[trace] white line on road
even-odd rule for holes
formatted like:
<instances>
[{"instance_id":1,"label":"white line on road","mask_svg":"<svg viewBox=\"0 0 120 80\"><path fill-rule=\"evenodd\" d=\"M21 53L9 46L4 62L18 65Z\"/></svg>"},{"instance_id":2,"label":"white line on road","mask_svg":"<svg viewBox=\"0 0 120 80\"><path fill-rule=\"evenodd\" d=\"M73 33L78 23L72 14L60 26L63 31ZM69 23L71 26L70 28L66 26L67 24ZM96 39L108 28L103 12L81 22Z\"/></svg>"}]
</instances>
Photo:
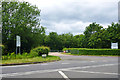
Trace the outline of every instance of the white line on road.
<instances>
[{"instance_id":1,"label":"white line on road","mask_svg":"<svg viewBox=\"0 0 120 80\"><path fill-rule=\"evenodd\" d=\"M67 80L71 80L61 71L58 71L63 77L64 78Z\"/></svg>"},{"instance_id":2,"label":"white line on road","mask_svg":"<svg viewBox=\"0 0 120 80\"><path fill-rule=\"evenodd\" d=\"M2 74L2 77L15 76L27 75L39 73L54 72L58 70L40 70L38 71L34 71L24 72L14 73Z\"/></svg>"},{"instance_id":3,"label":"white line on road","mask_svg":"<svg viewBox=\"0 0 120 80\"><path fill-rule=\"evenodd\" d=\"M118 65L118 63L114 64L108 64L96 65L90 66L78 67L66 68L69 69L80 69L93 68L98 67L111 66ZM64 70L63 68L62 70ZM66 70L66 69L65 68L65 70Z\"/></svg>"},{"instance_id":4,"label":"white line on road","mask_svg":"<svg viewBox=\"0 0 120 80\"><path fill-rule=\"evenodd\" d=\"M60 63L63 64L71 64L69 63Z\"/></svg>"},{"instance_id":5,"label":"white line on road","mask_svg":"<svg viewBox=\"0 0 120 80\"><path fill-rule=\"evenodd\" d=\"M103 74L116 75L120 75L120 74L116 73L112 73L104 72L98 72L88 71L84 71L72 70L66 70L66 71L79 72L88 73L99 74Z\"/></svg>"},{"instance_id":6,"label":"white line on road","mask_svg":"<svg viewBox=\"0 0 120 80\"><path fill-rule=\"evenodd\" d=\"M46 63L42 63L44 64L40 64L43 65L49 65Z\"/></svg>"},{"instance_id":7,"label":"white line on road","mask_svg":"<svg viewBox=\"0 0 120 80\"><path fill-rule=\"evenodd\" d=\"M13 76L24 75L28 75L38 73L44 73L49 72L62 71L60 70L64 71L69 70L80 69L93 68L98 67L109 66L118 65L118 63L116 64L108 64L96 65L90 66L78 67L66 68L58 69L44 70L40 70L34 71L24 72L12 73L2 74L2 77Z\"/></svg>"},{"instance_id":8,"label":"white line on road","mask_svg":"<svg viewBox=\"0 0 120 80\"><path fill-rule=\"evenodd\" d=\"M94 61L89 61L92 62L96 62Z\"/></svg>"},{"instance_id":9,"label":"white line on road","mask_svg":"<svg viewBox=\"0 0 120 80\"><path fill-rule=\"evenodd\" d=\"M109 62L107 60L103 60L103 62Z\"/></svg>"}]
</instances>

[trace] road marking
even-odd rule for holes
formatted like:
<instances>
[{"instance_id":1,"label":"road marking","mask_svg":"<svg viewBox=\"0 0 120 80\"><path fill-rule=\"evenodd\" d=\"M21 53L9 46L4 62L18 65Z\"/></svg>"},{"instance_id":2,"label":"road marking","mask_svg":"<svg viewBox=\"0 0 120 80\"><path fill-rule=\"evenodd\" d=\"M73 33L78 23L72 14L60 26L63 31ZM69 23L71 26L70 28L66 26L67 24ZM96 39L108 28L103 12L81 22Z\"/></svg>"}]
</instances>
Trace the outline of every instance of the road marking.
<instances>
[{"instance_id":1,"label":"road marking","mask_svg":"<svg viewBox=\"0 0 120 80\"><path fill-rule=\"evenodd\" d=\"M67 80L71 80L61 71L58 71L63 77L64 78Z\"/></svg>"},{"instance_id":2,"label":"road marking","mask_svg":"<svg viewBox=\"0 0 120 80\"><path fill-rule=\"evenodd\" d=\"M42 63L44 64L40 64L43 65L49 65L46 63Z\"/></svg>"},{"instance_id":3,"label":"road marking","mask_svg":"<svg viewBox=\"0 0 120 80\"><path fill-rule=\"evenodd\" d=\"M60 63L63 64L71 64L69 63Z\"/></svg>"},{"instance_id":4,"label":"road marking","mask_svg":"<svg viewBox=\"0 0 120 80\"><path fill-rule=\"evenodd\" d=\"M92 62L96 62L94 61L89 61Z\"/></svg>"},{"instance_id":5,"label":"road marking","mask_svg":"<svg viewBox=\"0 0 120 80\"><path fill-rule=\"evenodd\" d=\"M56 63L54 62L49 62L52 63Z\"/></svg>"},{"instance_id":6,"label":"road marking","mask_svg":"<svg viewBox=\"0 0 120 80\"><path fill-rule=\"evenodd\" d=\"M112 73L104 72L98 72L88 71L84 71L72 70L66 70L66 71L79 72L87 73L98 74L103 74L116 75L120 75L120 74L116 73Z\"/></svg>"},{"instance_id":7,"label":"road marking","mask_svg":"<svg viewBox=\"0 0 120 80\"><path fill-rule=\"evenodd\" d=\"M109 62L107 60L103 60L103 62Z\"/></svg>"},{"instance_id":8,"label":"road marking","mask_svg":"<svg viewBox=\"0 0 120 80\"><path fill-rule=\"evenodd\" d=\"M118 65L118 63L116 64L109 64L95 65L91 66L77 67L67 68L57 69L45 70L41 70L37 71L39 70L35 71L23 72L16 73L12 73L2 74L2 77L12 76L25 75L33 74L38 73L43 73L50 72L61 71L72 70L76 69L80 69L93 68L98 67L109 66Z\"/></svg>"},{"instance_id":9,"label":"road marking","mask_svg":"<svg viewBox=\"0 0 120 80\"><path fill-rule=\"evenodd\" d=\"M114 64L108 64L96 65L90 66L78 67L66 68L69 69L80 69L93 68L98 67L111 66L118 65L118 63ZM62 70L64 70L63 68Z\"/></svg>"},{"instance_id":10,"label":"road marking","mask_svg":"<svg viewBox=\"0 0 120 80\"><path fill-rule=\"evenodd\" d=\"M39 73L54 72L58 70L38 70L40 71L35 71L25 72L13 73L6 74L2 74L2 77L15 76L27 75Z\"/></svg>"}]
</instances>

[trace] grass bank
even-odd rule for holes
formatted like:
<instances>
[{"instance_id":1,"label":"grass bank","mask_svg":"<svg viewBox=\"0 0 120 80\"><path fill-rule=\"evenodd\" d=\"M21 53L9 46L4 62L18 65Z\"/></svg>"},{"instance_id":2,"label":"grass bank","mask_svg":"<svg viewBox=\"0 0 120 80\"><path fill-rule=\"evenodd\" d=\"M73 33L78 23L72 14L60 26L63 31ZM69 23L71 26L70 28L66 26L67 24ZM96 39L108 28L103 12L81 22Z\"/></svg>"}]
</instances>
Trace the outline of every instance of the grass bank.
<instances>
[{"instance_id":1,"label":"grass bank","mask_svg":"<svg viewBox=\"0 0 120 80\"><path fill-rule=\"evenodd\" d=\"M15 64L26 63L39 62L44 62L44 61L48 62L58 60L60 60L60 57L56 56L49 56L51 55L47 56L46 58L43 58L40 56L35 57L31 58L27 58L19 59L14 59L2 60L2 62L0 62L0 64Z\"/></svg>"}]
</instances>

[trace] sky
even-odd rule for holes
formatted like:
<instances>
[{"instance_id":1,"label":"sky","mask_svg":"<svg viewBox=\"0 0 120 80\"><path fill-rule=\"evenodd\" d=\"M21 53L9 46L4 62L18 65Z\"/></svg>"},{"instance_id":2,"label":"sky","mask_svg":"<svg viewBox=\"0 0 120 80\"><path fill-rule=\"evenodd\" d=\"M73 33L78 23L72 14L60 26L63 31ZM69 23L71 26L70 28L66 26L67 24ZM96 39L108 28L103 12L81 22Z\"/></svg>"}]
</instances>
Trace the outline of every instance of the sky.
<instances>
[{"instance_id":1,"label":"sky","mask_svg":"<svg viewBox=\"0 0 120 80\"><path fill-rule=\"evenodd\" d=\"M82 34L85 30L86 27L90 24L94 22L95 22L101 25L105 28L113 22L118 22L118 4L119 0L23 0L27 2L28 2L33 5L36 5L41 11L41 17L40 15L41 22L40 20L41 26L48 28L46 30L47 35L50 32L57 32L58 34L69 33L69 32L75 35ZM20 1L22 0L18 0Z\"/></svg>"}]
</instances>

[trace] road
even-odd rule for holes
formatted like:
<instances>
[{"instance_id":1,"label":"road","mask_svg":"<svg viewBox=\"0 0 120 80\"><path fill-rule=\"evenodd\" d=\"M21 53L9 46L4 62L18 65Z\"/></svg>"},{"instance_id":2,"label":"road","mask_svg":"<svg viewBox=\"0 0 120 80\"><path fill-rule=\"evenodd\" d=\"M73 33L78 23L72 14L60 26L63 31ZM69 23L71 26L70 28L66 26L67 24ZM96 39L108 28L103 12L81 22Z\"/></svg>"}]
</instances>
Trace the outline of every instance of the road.
<instances>
[{"instance_id":1,"label":"road","mask_svg":"<svg viewBox=\"0 0 120 80\"><path fill-rule=\"evenodd\" d=\"M53 79L70 80L75 79L82 80L86 80L90 79L95 80L119 80L117 79L120 74L118 74L118 65L119 65L118 61L118 57L110 57L92 56L79 56L65 55L55 52L57 53L50 53L50 55L60 56L62 60L54 62L45 63L37 64L22 65L10 66L5 66L1 67L2 69L2 74L3 80L8 79L6 80L10 79L12 80L12 78L16 79L21 78L29 78L44 79L44 78L52 80Z\"/></svg>"}]
</instances>

